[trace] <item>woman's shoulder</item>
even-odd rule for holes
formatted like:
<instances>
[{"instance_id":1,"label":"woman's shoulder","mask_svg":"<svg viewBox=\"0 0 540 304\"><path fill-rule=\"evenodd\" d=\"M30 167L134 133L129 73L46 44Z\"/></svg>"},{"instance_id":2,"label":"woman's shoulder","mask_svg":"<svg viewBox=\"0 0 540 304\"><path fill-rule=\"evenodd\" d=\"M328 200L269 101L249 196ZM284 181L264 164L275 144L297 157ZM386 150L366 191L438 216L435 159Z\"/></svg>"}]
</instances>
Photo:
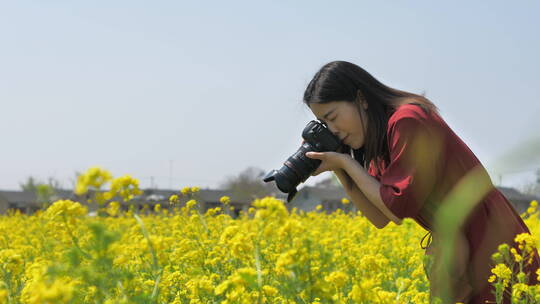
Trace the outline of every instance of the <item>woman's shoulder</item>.
<instances>
[{"instance_id":1,"label":"woman's shoulder","mask_svg":"<svg viewBox=\"0 0 540 304\"><path fill-rule=\"evenodd\" d=\"M422 105L418 103L407 103L399 106L390 116L388 120L388 125L392 125L401 120L405 119L409 120L410 119L422 121L430 120L429 110Z\"/></svg>"},{"instance_id":2,"label":"woman's shoulder","mask_svg":"<svg viewBox=\"0 0 540 304\"><path fill-rule=\"evenodd\" d=\"M408 104L403 104L396 108L393 113L390 114L387 125L387 136L390 137L397 133L408 133L412 132L414 133L418 130L422 130L431 133L436 133L441 136L443 132L447 132L447 126L443 119L439 116L438 112L418 103L406 103Z\"/></svg>"}]
</instances>

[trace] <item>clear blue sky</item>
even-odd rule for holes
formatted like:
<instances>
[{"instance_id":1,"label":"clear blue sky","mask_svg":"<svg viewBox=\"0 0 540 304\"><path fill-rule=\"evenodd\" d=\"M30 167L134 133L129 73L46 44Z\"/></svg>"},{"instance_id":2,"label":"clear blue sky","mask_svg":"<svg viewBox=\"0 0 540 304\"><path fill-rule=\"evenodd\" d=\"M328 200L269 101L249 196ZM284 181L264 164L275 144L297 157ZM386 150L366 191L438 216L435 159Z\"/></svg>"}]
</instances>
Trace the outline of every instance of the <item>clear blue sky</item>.
<instances>
[{"instance_id":1,"label":"clear blue sky","mask_svg":"<svg viewBox=\"0 0 540 304\"><path fill-rule=\"evenodd\" d=\"M389 86L418 93L424 92L440 108L442 116L488 168L498 158L538 132L540 108L540 2L472 1L415 1L413 5L402 1L303 1L242 1L80 1L11 1L0 4L0 84L2 155L0 162L0 189L17 189L20 182L30 175L44 179L52 175L69 188L75 172L96 165L109 169L114 175L131 174L148 187L152 176L159 187L168 189L171 171L173 187L192 186L213 187L251 165L267 170L280 167L283 161L299 147L302 127L314 117L301 101L306 84L322 65L332 60L346 60L359 65ZM517 185L534 177L533 172L540 164L537 157L515 169L522 172L503 175L503 185ZM308 179L309 185L329 175Z\"/></svg>"}]
</instances>

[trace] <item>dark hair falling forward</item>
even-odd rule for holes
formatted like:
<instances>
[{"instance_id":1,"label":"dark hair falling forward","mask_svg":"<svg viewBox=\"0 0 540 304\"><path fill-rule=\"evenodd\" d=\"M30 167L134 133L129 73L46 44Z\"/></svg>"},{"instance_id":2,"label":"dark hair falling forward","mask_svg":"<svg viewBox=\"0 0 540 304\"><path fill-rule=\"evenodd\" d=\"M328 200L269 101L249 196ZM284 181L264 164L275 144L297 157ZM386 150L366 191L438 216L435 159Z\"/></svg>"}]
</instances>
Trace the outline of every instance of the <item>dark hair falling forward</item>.
<instances>
[{"instance_id":1,"label":"dark hair falling forward","mask_svg":"<svg viewBox=\"0 0 540 304\"><path fill-rule=\"evenodd\" d=\"M318 103L322 104L334 101L343 101L355 103L360 114L361 109L359 99L365 99L368 105L367 114L368 120L364 147L353 151L355 157L366 169L370 163L374 159L378 171L379 161L384 160L387 165L390 161L386 135L389 116L399 105L410 103L418 103L426 112L433 111L438 113L437 107L425 96L391 88L383 84L362 68L352 63L344 61L334 61L324 65L314 76L308 85L304 93L303 102L308 106L313 103Z\"/></svg>"}]
</instances>

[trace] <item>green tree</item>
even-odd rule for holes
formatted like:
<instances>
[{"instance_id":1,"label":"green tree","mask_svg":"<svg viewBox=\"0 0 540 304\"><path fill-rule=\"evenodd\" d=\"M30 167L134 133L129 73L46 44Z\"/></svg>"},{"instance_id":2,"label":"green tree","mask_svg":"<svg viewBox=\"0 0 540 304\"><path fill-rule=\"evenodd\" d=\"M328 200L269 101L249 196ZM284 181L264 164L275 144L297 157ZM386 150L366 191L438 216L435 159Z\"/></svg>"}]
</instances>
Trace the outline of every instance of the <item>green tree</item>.
<instances>
[{"instance_id":1,"label":"green tree","mask_svg":"<svg viewBox=\"0 0 540 304\"><path fill-rule=\"evenodd\" d=\"M20 183L20 186L23 191L32 193L36 196L36 201L41 204L47 204L51 203L52 199L56 194L57 190L61 189L61 184L58 180L53 177L49 177L46 182L41 181L37 179L30 175L23 183Z\"/></svg>"}]
</instances>

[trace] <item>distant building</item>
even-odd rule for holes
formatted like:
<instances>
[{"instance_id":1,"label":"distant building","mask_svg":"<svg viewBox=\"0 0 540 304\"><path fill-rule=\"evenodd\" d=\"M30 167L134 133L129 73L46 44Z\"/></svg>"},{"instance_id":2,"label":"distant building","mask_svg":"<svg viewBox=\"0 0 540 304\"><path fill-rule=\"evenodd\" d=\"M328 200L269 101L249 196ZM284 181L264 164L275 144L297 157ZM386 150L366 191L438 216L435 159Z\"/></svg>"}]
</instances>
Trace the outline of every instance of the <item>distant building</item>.
<instances>
[{"instance_id":1,"label":"distant building","mask_svg":"<svg viewBox=\"0 0 540 304\"><path fill-rule=\"evenodd\" d=\"M219 198L227 195L230 199L229 207L233 207L235 210L226 212L233 217L238 217L241 211L247 212L255 197L239 197L231 194L224 190L202 189L189 197L197 200L199 211L205 213L208 209L218 207L224 207ZM145 189L143 195L135 197L128 202L124 202L120 199L117 200L121 203L121 209L127 211L132 205L137 210L143 210L145 205L147 205L147 213L151 213L155 205L160 204L164 210L170 208L169 197L175 193L181 197L180 208L186 203L187 199L179 194L179 191L171 190ZM5 214L9 208L18 210L22 213L31 214L43 207L38 203L35 194L31 192L17 191L0 191L0 214ZM59 190L52 200L65 199L70 199L74 201L78 201L88 206L90 214L96 214L97 204L92 204L88 205L86 202L93 197L93 193L89 192L82 196L75 195L72 191L64 190ZM282 194L276 194L277 197L284 199L286 196Z\"/></svg>"},{"instance_id":2,"label":"distant building","mask_svg":"<svg viewBox=\"0 0 540 304\"><path fill-rule=\"evenodd\" d=\"M535 196L526 194L524 194L513 188L498 186L497 188L501 191L504 196L510 201L516 210L520 214L526 211L530 205L531 201L535 200L539 201L540 197Z\"/></svg>"},{"instance_id":3,"label":"distant building","mask_svg":"<svg viewBox=\"0 0 540 304\"><path fill-rule=\"evenodd\" d=\"M342 187L321 187L305 186L297 191L298 192L292 200L287 205L288 209L296 208L307 212L315 210L317 205L321 205L323 210L327 213L331 213L339 209L341 209L346 212L352 211L354 208L352 202L346 205L342 204L342 198L348 198L346 193Z\"/></svg>"},{"instance_id":4,"label":"distant building","mask_svg":"<svg viewBox=\"0 0 540 304\"><path fill-rule=\"evenodd\" d=\"M8 209L18 210L22 213L30 214L42 208L41 204L38 201L36 196L34 192L18 191L0 191L0 214L5 214ZM52 198L52 200L65 199L74 199L73 191L63 190L57 190L55 194Z\"/></svg>"},{"instance_id":5,"label":"distant building","mask_svg":"<svg viewBox=\"0 0 540 304\"><path fill-rule=\"evenodd\" d=\"M321 205L325 213L332 213L339 209L345 212L356 212L356 208L352 201L348 204L343 204L341 199L346 198L350 200L342 187L335 187L331 186L323 187L303 186L290 203L286 202L287 195L283 193L274 193L275 197L283 201L288 210L295 208L306 212L315 210L317 205ZM219 198L227 195L231 199L229 206L235 207L230 216L237 217L241 211L247 212L256 197L239 197L229 194L226 190L206 189L200 189L192 198L197 200L199 211L205 213L209 208L224 207ZM8 209L17 209L22 213L31 214L43 207L38 203L34 194L30 192L18 191L0 191L0 214L5 214ZM168 190L146 189L143 194L126 203L121 202L121 209L127 211L131 205L138 210L142 210L146 204L148 207L146 212L150 213L156 204L160 204L164 210L170 208L169 197L174 194L178 195L180 191ZM540 200L540 198L524 194L513 188L503 187L497 187L520 214L526 211L532 200ZM91 193L81 197L76 196L71 190L58 190L53 200L62 199L70 199L84 203L91 197ZM89 206L89 211L94 215L97 207L93 204ZM184 205L187 199L181 196L180 208Z\"/></svg>"},{"instance_id":6,"label":"distant building","mask_svg":"<svg viewBox=\"0 0 540 304\"><path fill-rule=\"evenodd\" d=\"M209 209L218 207L222 207L223 211L223 205L220 201L220 198L227 195L230 199L229 206L235 208L230 215L233 217L238 217L241 211L247 212L252 203L255 199L255 197L239 197L231 194L227 191L214 189L201 189L194 194L192 198L198 201L200 212L204 213ZM169 204L169 197L174 194L179 194L179 191L168 190L146 189L143 196L138 197L128 203L139 205L147 204L153 207L157 204L161 204L162 208L168 208ZM184 204L186 199L180 196L183 200L181 206Z\"/></svg>"},{"instance_id":7,"label":"distant building","mask_svg":"<svg viewBox=\"0 0 540 304\"><path fill-rule=\"evenodd\" d=\"M17 191L0 191L0 202L4 202L0 204L0 212L5 213L9 209L18 210L22 213L33 213L41 207L36 201L37 201L35 194L31 192Z\"/></svg>"}]
</instances>

